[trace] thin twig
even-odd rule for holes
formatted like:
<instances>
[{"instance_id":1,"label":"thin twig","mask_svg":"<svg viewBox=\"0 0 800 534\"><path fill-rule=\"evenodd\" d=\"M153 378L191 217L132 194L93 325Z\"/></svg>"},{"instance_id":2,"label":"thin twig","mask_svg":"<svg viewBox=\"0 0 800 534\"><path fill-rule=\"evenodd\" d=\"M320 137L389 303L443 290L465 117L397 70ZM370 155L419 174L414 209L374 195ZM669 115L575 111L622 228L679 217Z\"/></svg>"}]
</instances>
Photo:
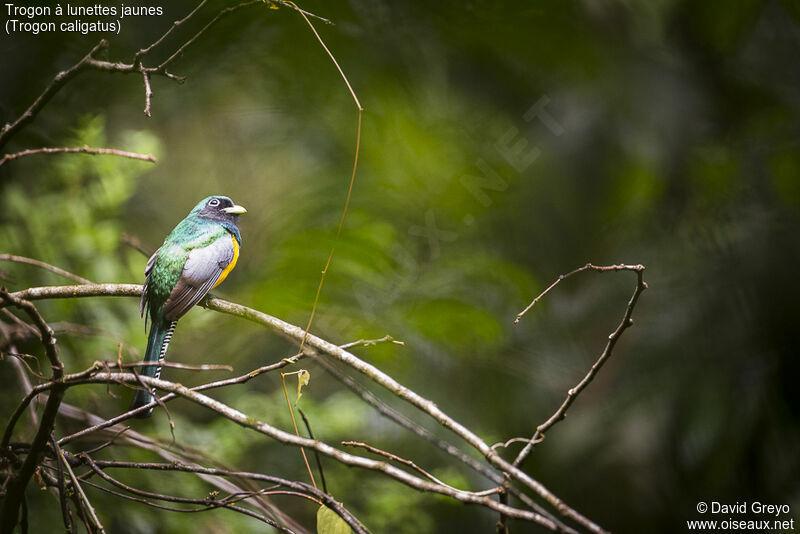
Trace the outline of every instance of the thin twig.
<instances>
[{"instance_id":1,"label":"thin twig","mask_svg":"<svg viewBox=\"0 0 800 534\"><path fill-rule=\"evenodd\" d=\"M110 148L96 148L85 145L81 147L49 147L33 149L29 149L14 153L4 155L0 161L0 166L9 161L25 156L40 154L73 153L81 153L93 155L112 155L127 158L157 163L157 159L151 154L142 154Z\"/></svg>"},{"instance_id":2,"label":"thin twig","mask_svg":"<svg viewBox=\"0 0 800 534\"><path fill-rule=\"evenodd\" d=\"M327 493L328 491L321 460L319 452L316 450L314 450L315 459L320 476L322 487L324 492ZM303 410L298 407L299 412L306 428L310 439L316 439L313 434L309 421Z\"/></svg>"},{"instance_id":3,"label":"thin twig","mask_svg":"<svg viewBox=\"0 0 800 534\"><path fill-rule=\"evenodd\" d=\"M85 508L97 532L104 534L106 533L90 501L84 492L71 467L67 461L62 450L58 449L58 453L60 456L73 484L73 486Z\"/></svg>"},{"instance_id":4,"label":"thin twig","mask_svg":"<svg viewBox=\"0 0 800 534\"><path fill-rule=\"evenodd\" d=\"M496 526L496 534L509 534L508 519L506 515L501 512ZM498 499L500 503L504 504L508 504L508 493L505 486L510 486L510 479L506 478L507 485L499 487L500 490Z\"/></svg>"},{"instance_id":5,"label":"thin twig","mask_svg":"<svg viewBox=\"0 0 800 534\"><path fill-rule=\"evenodd\" d=\"M326 24L332 25L334 23L328 19L315 14L311 13L300 8L292 2L288 0L267 0L274 4L279 4L293 9L304 15L321 21Z\"/></svg>"},{"instance_id":6,"label":"thin twig","mask_svg":"<svg viewBox=\"0 0 800 534\"><path fill-rule=\"evenodd\" d=\"M2 253L4 254L0 254L0 261L8 261L33 265L52 272L83 284L92 284L93 282L60 268L36 259L15 255Z\"/></svg>"},{"instance_id":7,"label":"thin twig","mask_svg":"<svg viewBox=\"0 0 800 534\"><path fill-rule=\"evenodd\" d=\"M611 356L615 345L626 329L633 324L632 315L641 293L649 286L643 280L644 265L628 265L596 266L588 264L583 267L561 276L529 305L518 317L518 318L534 305L536 301L545 294L559 282L575 273L587 270L593 270L602 272L627 270L635 272L637 276L636 286L626 308L621 321L615 330L608 336L608 340L603 351L584 378L575 386L569 390L565 399L561 405L549 419L537 427L535 432L527 444L519 453L513 463L515 467L519 467L536 445L544 439L545 433L557 423L565 418L568 409L578 396L589 384L603 365Z\"/></svg>"},{"instance_id":8,"label":"thin twig","mask_svg":"<svg viewBox=\"0 0 800 534\"><path fill-rule=\"evenodd\" d=\"M183 44L171 55L158 66L151 71L162 74L167 74L166 69L173 61L183 53L183 51L211 27L228 15L242 8L257 4L262 0L251 0L221 10L215 17ZM149 70L145 68L142 72Z\"/></svg>"},{"instance_id":9,"label":"thin twig","mask_svg":"<svg viewBox=\"0 0 800 534\"><path fill-rule=\"evenodd\" d=\"M302 353L315 315L325 278L332 261L343 227L348 211L354 185L359 156L363 109L358 98L349 81L334 56L324 42L304 11L290 0L286 0L285 3L292 6L298 11L312 31L320 44L336 67L347 87L358 109L358 117L355 152L351 176L342 213L330 252L321 274L308 322L305 329L305 333L300 342L300 352Z\"/></svg>"},{"instance_id":10,"label":"thin twig","mask_svg":"<svg viewBox=\"0 0 800 534\"><path fill-rule=\"evenodd\" d=\"M54 434L51 433L50 443L56 453L57 471L57 487L63 522L67 533L71 534L76 532L76 527L73 516L69 507L65 485L65 478L64 469L66 463L60 449L55 440Z\"/></svg>"},{"instance_id":11,"label":"thin twig","mask_svg":"<svg viewBox=\"0 0 800 534\"><path fill-rule=\"evenodd\" d=\"M285 381L286 374L281 373L281 379L286 402L287 404L293 425L295 435L299 437L299 432L294 414L289 400L288 393ZM302 457L313 486L316 488L316 483L306 455L305 448L300 447Z\"/></svg>"},{"instance_id":12,"label":"thin twig","mask_svg":"<svg viewBox=\"0 0 800 534\"><path fill-rule=\"evenodd\" d=\"M121 242L133 248L142 254L145 258L149 258L154 251L143 246L140 240L137 236L133 236L123 233L120 237Z\"/></svg>"},{"instance_id":13,"label":"thin twig","mask_svg":"<svg viewBox=\"0 0 800 534\"><path fill-rule=\"evenodd\" d=\"M145 48L141 49L135 54L133 62L134 65L141 65L141 57L149 53L154 48L163 42L173 31L192 17L206 4L208 0L202 0L187 16L180 20L173 22L172 26L155 41Z\"/></svg>"},{"instance_id":14,"label":"thin twig","mask_svg":"<svg viewBox=\"0 0 800 534\"><path fill-rule=\"evenodd\" d=\"M141 361L130 363L119 363L105 361L103 364L112 368L137 368L151 366L165 367L193 371L203 371L216 370L233 371L233 367L226 364L207 364L193 365L176 362L169 362L165 361L159 362Z\"/></svg>"},{"instance_id":15,"label":"thin twig","mask_svg":"<svg viewBox=\"0 0 800 534\"><path fill-rule=\"evenodd\" d=\"M447 484L420 467L412 461L367 444L362 442L354 441L342 441L341 444L343 445L363 448L374 454L379 455L412 468L430 480L436 483L456 491L465 491ZM482 492L469 492L478 495L486 495L496 493L497 488Z\"/></svg>"},{"instance_id":16,"label":"thin twig","mask_svg":"<svg viewBox=\"0 0 800 534\"><path fill-rule=\"evenodd\" d=\"M522 317L541 299L561 282L575 274L588 270L603 272L628 270L629 271L640 272L644 270L643 265L628 265L622 264L606 266L596 266L590 263L588 263L583 266L561 275L543 291L530 302L515 318L515 324L519 322Z\"/></svg>"},{"instance_id":17,"label":"thin twig","mask_svg":"<svg viewBox=\"0 0 800 534\"><path fill-rule=\"evenodd\" d=\"M508 440L504 442L498 442L490 446L492 449L503 448L508 448L511 444L521 442L526 444L530 442L529 438L516 437Z\"/></svg>"},{"instance_id":18,"label":"thin twig","mask_svg":"<svg viewBox=\"0 0 800 534\"><path fill-rule=\"evenodd\" d=\"M145 90L145 102L144 113L147 117L151 117L151 102L153 94L150 79L150 73L143 68L141 68L141 73L143 78L143 82Z\"/></svg>"},{"instance_id":19,"label":"thin twig","mask_svg":"<svg viewBox=\"0 0 800 534\"><path fill-rule=\"evenodd\" d=\"M379 343L388 342L399 345L405 345L404 341L395 340L392 335L387 335L381 338L375 339L361 339L339 346L343 349L347 349L356 346L362 346L366 347L373 346Z\"/></svg>"}]
</instances>

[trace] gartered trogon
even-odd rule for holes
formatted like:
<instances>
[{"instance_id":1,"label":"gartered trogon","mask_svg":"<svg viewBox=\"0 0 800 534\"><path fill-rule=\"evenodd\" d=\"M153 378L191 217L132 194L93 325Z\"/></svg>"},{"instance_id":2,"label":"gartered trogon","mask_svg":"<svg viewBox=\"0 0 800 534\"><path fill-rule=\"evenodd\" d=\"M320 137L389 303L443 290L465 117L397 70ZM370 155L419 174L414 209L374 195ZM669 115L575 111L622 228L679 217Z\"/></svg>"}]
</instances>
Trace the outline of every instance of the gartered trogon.
<instances>
[{"instance_id":1,"label":"gartered trogon","mask_svg":"<svg viewBox=\"0 0 800 534\"><path fill-rule=\"evenodd\" d=\"M148 313L151 325L145 356L145 362L163 361L177 321L227 277L237 263L241 241L241 235L237 224L238 216L246 211L243 207L236 205L227 196L210 196L199 202L188 215L169 234L160 248L149 258L145 270L146 279L141 297L140 310L141 315ZM153 401L153 391L138 390L134 397L131 410ZM159 378L161 366L149 365L142 368L142 375ZM137 416L148 417L152 412L152 408Z\"/></svg>"}]
</instances>

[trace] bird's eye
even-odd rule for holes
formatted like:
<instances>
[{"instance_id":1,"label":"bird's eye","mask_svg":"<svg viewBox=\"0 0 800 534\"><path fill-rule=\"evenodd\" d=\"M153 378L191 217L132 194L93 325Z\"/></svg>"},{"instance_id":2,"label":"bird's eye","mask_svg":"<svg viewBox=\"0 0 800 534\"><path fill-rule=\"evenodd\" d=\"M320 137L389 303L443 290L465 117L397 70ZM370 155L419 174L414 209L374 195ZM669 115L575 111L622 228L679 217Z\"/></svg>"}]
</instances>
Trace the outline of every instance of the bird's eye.
<instances>
[{"instance_id":1,"label":"bird's eye","mask_svg":"<svg viewBox=\"0 0 800 534\"><path fill-rule=\"evenodd\" d=\"M212 207L216 207L220 205L220 200L216 198L214 198L209 201L208 205Z\"/></svg>"}]
</instances>

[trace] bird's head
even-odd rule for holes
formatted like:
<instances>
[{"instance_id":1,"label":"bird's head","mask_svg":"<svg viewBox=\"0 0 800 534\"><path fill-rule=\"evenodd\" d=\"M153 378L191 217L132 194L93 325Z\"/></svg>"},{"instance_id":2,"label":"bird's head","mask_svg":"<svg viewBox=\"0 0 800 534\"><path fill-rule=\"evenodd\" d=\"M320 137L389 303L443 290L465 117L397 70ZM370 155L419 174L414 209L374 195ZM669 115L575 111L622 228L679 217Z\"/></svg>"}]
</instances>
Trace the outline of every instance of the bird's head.
<instances>
[{"instance_id":1,"label":"bird's head","mask_svg":"<svg viewBox=\"0 0 800 534\"><path fill-rule=\"evenodd\" d=\"M237 205L227 196L215 195L206 198L199 202L192 211L193 214L206 218L221 221L236 221L239 215L247 212L244 207Z\"/></svg>"}]
</instances>

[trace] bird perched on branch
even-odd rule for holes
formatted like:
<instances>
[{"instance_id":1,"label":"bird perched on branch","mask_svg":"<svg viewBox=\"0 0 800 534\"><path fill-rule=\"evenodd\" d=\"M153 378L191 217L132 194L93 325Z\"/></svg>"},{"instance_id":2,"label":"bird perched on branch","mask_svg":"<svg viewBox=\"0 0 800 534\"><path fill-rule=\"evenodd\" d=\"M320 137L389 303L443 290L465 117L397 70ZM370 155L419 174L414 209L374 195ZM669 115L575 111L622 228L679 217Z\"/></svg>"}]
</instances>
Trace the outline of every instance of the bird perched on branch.
<instances>
[{"instance_id":1,"label":"bird perched on branch","mask_svg":"<svg viewBox=\"0 0 800 534\"><path fill-rule=\"evenodd\" d=\"M150 317L151 326L145 357L146 362L163 362L178 319L184 315L227 277L237 263L241 241L241 235L237 224L238 216L246 212L245 208L235 204L227 196L211 196L200 201L184 219L169 234L160 248L149 258L145 270L146 279L141 297L140 312L143 317L146 311ZM130 409L134 409L152 402L154 391L137 390ZM156 378L160 376L161 366L151 365L142 367L142 375ZM138 417L150 417L153 408L141 413Z\"/></svg>"}]
</instances>

